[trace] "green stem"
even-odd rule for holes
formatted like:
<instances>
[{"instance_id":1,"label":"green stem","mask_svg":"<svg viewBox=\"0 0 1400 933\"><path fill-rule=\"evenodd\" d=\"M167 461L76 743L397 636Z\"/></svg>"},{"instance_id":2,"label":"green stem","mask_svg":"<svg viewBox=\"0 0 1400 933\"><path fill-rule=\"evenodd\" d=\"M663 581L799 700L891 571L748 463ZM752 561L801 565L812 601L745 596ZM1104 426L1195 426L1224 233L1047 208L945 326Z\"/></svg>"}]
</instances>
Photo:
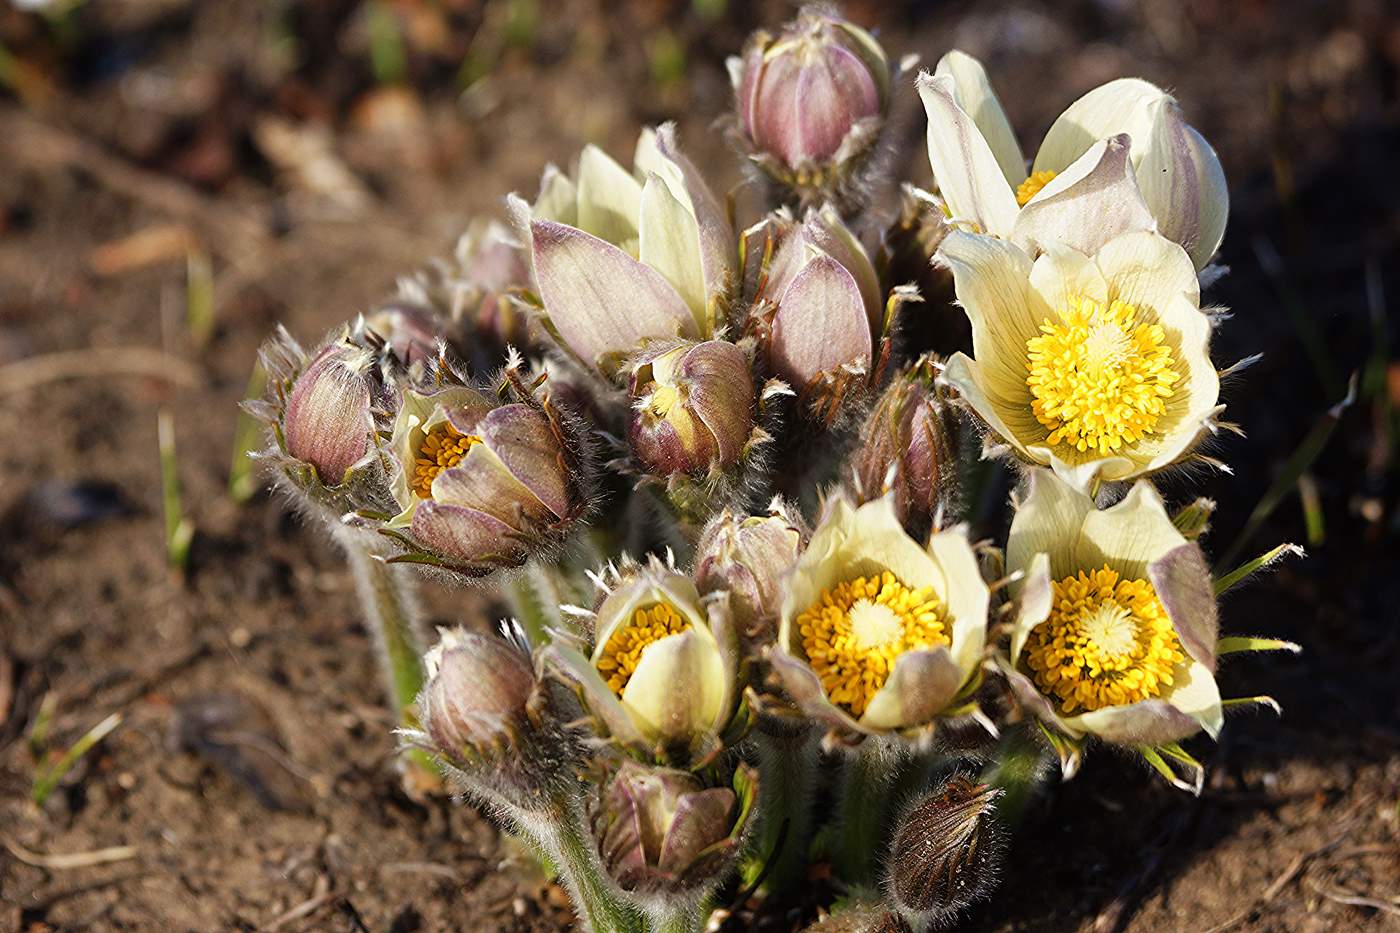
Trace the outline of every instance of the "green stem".
<instances>
[{"instance_id":1,"label":"green stem","mask_svg":"<svg viewBox=\"0 0 1400 933\"><path fill-rule=\"evenodd\" d=\"M595 850L592 835L583 827L584 818L577 804L561 803L541 830L546 847L559 867L580 916L590 933L640 933L644 928L641 916L623 900L605 875Z\"/></svg>"},{"instance_id":2,"label":"green stem","mask_svg":"<svg viewBox=\"0 0 1400 933\"><path fill-rule=\"evenodd\" d=\"M766 893L780 892L789 888L799 877L805 865L812 819L811 807L815 772L815 737L806 729L794 735L768 733L760 727L754 736L762 779L759 784L759 812L761 821L753 853L743 866L743 884L752 885L762 877L762 890Z\"/></svg>"},{"instance_id":3,"label":"green stem","mask_svg":"<svg viewBox=\"0 0 1400 933\"><path fill-rule=\"evenodd\" d=\"M502 587L514 617L526 634L532 646L543 646L551 640L548 630L560 628L562 620L558 607L560 602L557 586L550 576L550 568L532 560L522 572L510 578Z\"/></svg>"},{"instance_id":4,"label":"green stem","mask_svg":"<svg viewBox=\"0 0 1400 933\"><path fill-rule=\"evenodd\" d=\"M868 886L874 881L873 875L884 851L885 822L890 786L896 770L891 752L877 746L875 740L867 739L847 763L839 806L839 842L832 859L837 874L851 886Z\"/></svg>"},{"instance_id":5,"label":"green stem","mask_svg":"<svg viewBox=\"0 0 1400 933\"><path fill-rule=\"evenodd\" d=\"M1004 826L1013 829L1019 824L1027 804L1039 785L1045 781L1046 765L1045 753L1032 725L1027 723L1011 728L1004 732L992 759L979 778L984 782L1001 790L1003 795L996 802L995 815Z\"/></svg>"},{"instance_id":6,"label":"green stem","mask_svg":"<svg viewBox=\"0 0 1400 933\"><path fill-rule=\"evenodd\" d=\"M409 566L385 563L377 558L361 538L343 533L340 537L355 581L365 623L374 641L384 674L388 702L400 727L418 728L414 702L423 686L424 676L422 661L425 645L418 616L414 570ZM413 769L427 775L436 775L437 771L427 754L418 750L408 750L403 754Z\"/></svg>"}]
</instances>

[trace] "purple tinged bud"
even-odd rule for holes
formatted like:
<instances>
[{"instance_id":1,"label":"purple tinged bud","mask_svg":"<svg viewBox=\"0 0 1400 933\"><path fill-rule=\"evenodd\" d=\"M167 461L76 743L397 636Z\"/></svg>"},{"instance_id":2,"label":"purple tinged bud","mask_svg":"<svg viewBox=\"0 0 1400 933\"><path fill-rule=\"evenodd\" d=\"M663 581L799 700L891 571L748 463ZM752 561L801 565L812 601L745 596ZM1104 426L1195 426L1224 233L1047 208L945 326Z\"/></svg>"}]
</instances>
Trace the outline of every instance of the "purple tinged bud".
<instances>
[{"instance_id":1,"label":"purple tinged bud","mask_svg":"<svg viewBox=\"0 0 1400 933\"><path fill-rule=\"evenodd\" d=\"M749 358L738 346L724 341L714 340L646 353L632 364L629 385L633 403L629 426L629 441L633 455L650 471L659 475L702 472L730 467L740 459L753 431L755 399Z\"/></svg>"},{"instance_id":2,"label":"purple tinged bud","mask_svg":"<svg viewBox=\"0 0 1400 933\"><path fill-rule=\"evenodd\" d=\"M419 699L419 716L425 731L438 754L458 767L464 758L489 754L500 745L513 746L530 726L526 713L537 684L530 659L519 647L502 638L458 630L443 630L441 641L424 657L426 684Z\"/></svg>"},{"instance_id":3,"label":"purple tinged bud","mask_svg":"<svg viewBox=\"0 0 1400 933\"><path fill-rule=\"evenodd\" d=\"M465 309L476 313L478 332L502 345L511 345L522 348L528 346L530 341L528 317L518 308L509 294L512 289L527 286L530 281L529 268L520 248L507 228L498 222L475 223L459 241L457 258L466 279L475 290L476 307Z\"/></svg>"},{"instance_id":4,"label":"purple tinged bud","mask_svg":"<svg viewBox=\"0 0 1400 933\"><path fill-rule=\"evenodd\" d=\"M890 850L885 886L887 896L903 918L915 929L926 929L930 923L940 923L987 893L994 880L1001 850L1001 838L994 820L995 803L1001 791L956 774L938 789L915 800L898 822Z\"/></svg>"},{"instance_id":5,"label":"purple tinged bud","mask_svg":"<svg viewBox=\"0 0 1400 933\"><path fill-rule=\"evenodd\" d=\"M727 591L730 595L730 605L744 633L753 639L772 629L779 613L787 579L803 546L804 535L790 518L780 500L775 500L768 514L742 517L728 510L715 517L703 531L696 548L695 578L701 593Z\"/></svg>"},{"instance_id":6,"label":"purple tinged bud","mask_svg":"<svg viewBox=\"0 0 1400 933\"><path fill-rule=\"evenodd\" d=\"M347 471L364 457L370 449L370 435L373 429L371 406L376 387L373 353L338 341L323 348L294 382L284 412L282 430L288 455L314 467L321 482L330 486L340 485L345 479Z\"/></svg>"},{"instance_id":7,"label":"purple tinged bud","mask_svg":"<svg viewBox=\"0 0 1400 933\"><path fill-rule=\"evenodd\" d=\"M896 512L902 523L922 534L942 507L950 506L954 490L959 435L957 416L950 402L934 383L930 360L924 358L892 381L867 417L860 442L851 461L858 500L865 501L893 492Z\"/></svg>"},{"instance_id":8,"label":"purple tinged bud","mask_svg":"<svg viewBox=\"0 0 1400 933\"><path fill-rule=\"evenodd\" d=\"M762 163L783 180L804 185L817 182L842 162L861 155L875 137L887 111L890 91L890 67L884 52L868 32L822 8L807 8L776 36L760 30L751 37L741 58L735 60L735 84L741 129Z\"/></svg>"},{"instance_id":9,"label":"purple tinged bud","mask_svg":"<svg viewBox=\"0 0 1400 933\"><path fill-rule=\"evenodd\" d=\"M643 765L629 759L622 761L603 791L594 822L600 855L607 870L624 890L644 894L678 894L716 881L737 849L739 801L735 791L725 787L705 787L695 775L684 771Z\"/></svg>"}]
</instances>

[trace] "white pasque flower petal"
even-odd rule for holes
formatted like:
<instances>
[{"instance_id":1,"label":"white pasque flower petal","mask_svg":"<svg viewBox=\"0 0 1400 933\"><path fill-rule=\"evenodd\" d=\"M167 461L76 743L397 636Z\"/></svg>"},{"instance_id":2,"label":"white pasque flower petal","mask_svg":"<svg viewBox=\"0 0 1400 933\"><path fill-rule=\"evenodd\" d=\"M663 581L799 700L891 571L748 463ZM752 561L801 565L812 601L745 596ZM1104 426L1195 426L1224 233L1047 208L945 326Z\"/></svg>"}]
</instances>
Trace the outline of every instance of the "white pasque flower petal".
<instances>
[{"instance_id":1,"label":"white pasque flower petal","mask_svg":"<svg viewBox=\"0 0 1400 933\"><path fill-rule=\"evenodd\" d=\"M1004 237L1011 231L1018 212L1016 197L992 149L975 122L957 103L954 77L948 74L934 75L924 72L918 77L918 89L928 117L927 143L931 167L940 192L952 214L952 221L974 224L978 232Z\"/></svg>"},{"instance_id":2,"label":"white pasque flower petal","mask_svg":"<svg viewBox=\"0 0 1400 933\"><path fill-rule=\"evenodd\" d=\"M961 109L971 117L994 155L1008 184L1014 188L1027 178L1026 161L1008 119L983 65L973 56L956 49L944 55L935 68L935 76L948 76L952 78L954 99Z\"/></svg>"}]
</instances>

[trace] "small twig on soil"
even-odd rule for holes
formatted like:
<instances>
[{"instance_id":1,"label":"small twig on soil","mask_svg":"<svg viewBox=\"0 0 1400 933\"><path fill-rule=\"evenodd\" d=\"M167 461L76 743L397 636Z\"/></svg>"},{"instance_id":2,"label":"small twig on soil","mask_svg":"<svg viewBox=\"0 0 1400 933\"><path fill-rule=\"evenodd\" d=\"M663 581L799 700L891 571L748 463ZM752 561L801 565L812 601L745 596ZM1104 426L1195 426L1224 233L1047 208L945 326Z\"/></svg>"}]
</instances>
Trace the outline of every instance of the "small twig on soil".
<instances>
[{"instance_id":1,"label":"small twig on soil","mask_svg":"<svg viewBox=\"0 0 1400 933\"><path fill-rule=\"evenodd\" d=\"M1207 933L1220 933L1233 928L1243 922L1261 907L1270 902L1298 877L1309 862L1335 848L1343 842L1351 832L1349 826L1347 830L1326 844L1298 854L1281 873L1268 885L1260 896L1246 908L1223 923L1211 928Z\"/></svg>"},{"instance_id":2,"label":"small twig on soil","mask_svg":"<svg viewBox=\"0 0 1400 933\"><path fill-rule=\"evenodd\" d=\"M1308 880L1307 887L1319 895L1329 900L1346 905L1377 910L1400 917L1400 905L1384 899L1352 894L1343 890L1329 888L1316 881Z\"/></svg>"},{"instance_id":3,"label":"small twig on soil","mask_svg":"<svg viewBox=\"0 0 1400 933\"><path fill-rule=\"evenodd\" d=\"M338 892L331 889L329 881L325 875L320 875L316 882L317 893L307 900L293 907L260 929L260 933L273 933L285 926L310 915L331 901L340 896Z\"/></svg>"},{"instance_id":4,"label":"small twig on soil","mask_svg":"<svg viewBox=\"0 0 1400 933\"><path fill-rule=\"evenodd\" d=\"M80 868L130 859L139 855L135 846L121 846L68 854L47 854L32 852L7 837L0 837L0 843L18 860L31 866L53 870L63 870Z\"/></svg>"},{"instance_id":5,"label":"small twig on soil","mask_svg":"<svg viewBox=\"0 0 1400 933\"><path fill-rule=\"evenodd\" d=\"M0 398L57 381L98 376L134 376L158 379L186 387L193 387L199 383L199 370L189 363L159 351L142 347L118 347L60 351L27 358L0 367Z\"/></svg>"}]
</instances>

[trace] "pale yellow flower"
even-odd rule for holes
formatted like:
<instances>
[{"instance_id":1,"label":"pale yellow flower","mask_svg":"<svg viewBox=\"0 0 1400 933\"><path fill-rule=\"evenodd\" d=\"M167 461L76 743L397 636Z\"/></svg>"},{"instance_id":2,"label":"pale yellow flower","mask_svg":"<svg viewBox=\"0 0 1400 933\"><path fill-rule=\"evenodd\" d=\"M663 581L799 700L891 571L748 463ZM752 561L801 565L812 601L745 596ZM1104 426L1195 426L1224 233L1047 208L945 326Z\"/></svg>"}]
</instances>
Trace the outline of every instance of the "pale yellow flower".
<instances>
[{"instance_id":1,"label":"pale yellow flower","mask_svg":"<svg viewBox=\"0 0 1400 933\"><path fill-rule=\"evenodd\" d=\"M1081 488L1097 477L1115 482L1154 472L1183 460L1211 427L1219 396L1219 379L1208 353L1212 322L1199 308L1199 286L1193 265L1180 246L1150 231L1124 234L1108 242L1091 256L1063 246L1051 246L1035 260L1016 244L955 230L942 242L939 257L953 272L957 295L973 326L973 359L959 352L948 360L945 375L991 432L1024 460L1051 468Z\"/></svg>"}]
</instances>

